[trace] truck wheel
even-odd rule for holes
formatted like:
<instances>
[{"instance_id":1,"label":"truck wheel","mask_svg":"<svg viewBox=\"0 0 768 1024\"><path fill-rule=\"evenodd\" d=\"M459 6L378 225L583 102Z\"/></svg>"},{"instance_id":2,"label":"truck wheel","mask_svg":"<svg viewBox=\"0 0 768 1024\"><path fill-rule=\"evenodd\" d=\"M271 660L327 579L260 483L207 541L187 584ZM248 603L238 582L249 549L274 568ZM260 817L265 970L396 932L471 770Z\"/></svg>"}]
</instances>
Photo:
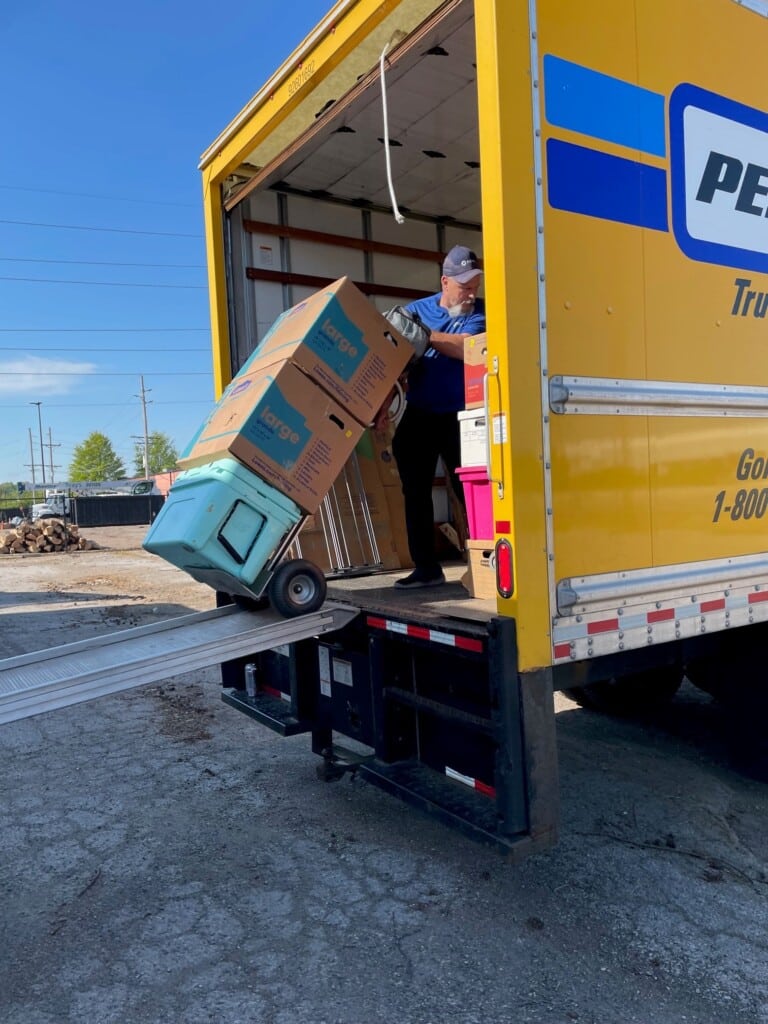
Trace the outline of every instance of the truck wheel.
<instances>
[{"instance_id":1,"label":"truck wheel","mask_svg":"<svg viewBox=\"0 0 768 1024\"><path fill-rule=\"evenodd\" d=\"M292 617L313 612L320 608L326 598L327 586L325 577L319 568L310 561L302 559L294 559L282 563L273 575L268 588L269 597L273 607L283 616Z\"/></svg>"},{"instance_id":2,"label":"truck wheel","mask_svg":"<svg viewBox=\"0 0 768 1024\"><path fill-rule=\"evenodd\" d=\"M597 681L582 687L569 688L563 691L569 698L585 708L615 715L630 715L661 705L672 699L682 683L683 671L680 666L662 666L657 668L621 677Z\"/></svg>"},{"instance_id":3,"label":"truck wheel","mask_svg":"<svg viewBox=\"0 0 768 1024\"><path fill-rule=\"evenodd\" d=\"M737 671L740 677L743 669L733 667L733 662L729 663L728 659L714 654L707 658L701 658L689 661L685 667L685 672L688 679L694 686L718 700L727 700L729 691L729 683L733 674Z\"/></svg>"},{"instance_id":4,"label":"truck wheel","mask_svg":"<svg viewBox=\"0 0 768 1024\"><path fill-rule=\"evenodd\" d=\"M755 688L727 701L724 705L725 731L728 755L732 766L741 773L760 782L768 782L768 696L762 687L762 693Z\"/></svg>"},{"instance_id":5,"label":"truck wheel","mask_svg":"<svg viewBox=\"0 0 768 1024\"><path fill-rule=\"evenodd\" d=\"M763 658L756 645L745 645L747 650L739 649L732 643L723 654L716 653L707 658L700 658L688 663L685 673L692 684L712 696L719 705L729 760L735 769L745 775L763 782L768 781L768 690L763 680L762 664Z\"/></svg>"}]
</instances>

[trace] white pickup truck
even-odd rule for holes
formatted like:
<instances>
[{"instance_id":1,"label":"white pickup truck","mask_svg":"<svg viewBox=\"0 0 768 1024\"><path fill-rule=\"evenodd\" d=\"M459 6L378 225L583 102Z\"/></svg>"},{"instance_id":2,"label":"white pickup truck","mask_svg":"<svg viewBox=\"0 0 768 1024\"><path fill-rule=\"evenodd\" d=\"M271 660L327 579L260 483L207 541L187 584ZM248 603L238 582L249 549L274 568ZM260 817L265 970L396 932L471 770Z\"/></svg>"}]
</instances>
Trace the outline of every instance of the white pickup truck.
<instances>
[{"instance_id":1,"label":"white pickup truck","mask_svg":"<svg viewBox=\"0 0 768 1024\"><path fill-rule=\"evenodd\" d=\"M32 505L31 516L32 522L42 518L60 518L62 513L46 503L41 503Z\"/></svg>"}]
</instances>

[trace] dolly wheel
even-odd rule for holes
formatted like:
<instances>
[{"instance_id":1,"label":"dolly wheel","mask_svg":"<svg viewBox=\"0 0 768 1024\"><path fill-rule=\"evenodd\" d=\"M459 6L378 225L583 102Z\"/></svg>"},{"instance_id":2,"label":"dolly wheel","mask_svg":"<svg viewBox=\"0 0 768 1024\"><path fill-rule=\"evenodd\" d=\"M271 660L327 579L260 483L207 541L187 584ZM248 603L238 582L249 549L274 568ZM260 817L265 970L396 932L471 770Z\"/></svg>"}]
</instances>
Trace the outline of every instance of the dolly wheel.
<instances>
[{"instance_id":1,"label":"dolly wheel","mask_svg":"<svg viewBox=\"0 0 768 1024\"><path fill-rule=\"evenodd\" d=\"M292 617L313 612L319 609L325 600L327 589L325 577L319 568L311 562L303 559L285 561L277 568L269 584L269 596L272 606L283 616Z\"/></svg>"}]
</instances>

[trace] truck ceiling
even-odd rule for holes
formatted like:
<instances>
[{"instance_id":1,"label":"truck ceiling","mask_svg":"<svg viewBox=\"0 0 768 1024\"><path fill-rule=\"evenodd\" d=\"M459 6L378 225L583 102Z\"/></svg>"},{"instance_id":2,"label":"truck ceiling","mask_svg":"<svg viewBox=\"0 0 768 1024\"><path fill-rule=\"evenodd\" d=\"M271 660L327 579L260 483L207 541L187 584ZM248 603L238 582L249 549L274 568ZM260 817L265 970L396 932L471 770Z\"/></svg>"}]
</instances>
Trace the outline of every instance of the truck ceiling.
<instances>
[{"instance_id":1,"label":"truck ceiling","mask_svg":"<svg viewBox=\"0 0 768 1024\"><path fill-rule=\"evenodd\" d=\"M481 221L480 177L476 79L476 61L473 4L467 0L446 4L416 31L389 49L386 59L386 82L392 175L398 204L405 214L447 219L478 227ZM345 94L327 102L308 131L262 167L258 145L248 156L233 178L226 206L231 209L254 190L271 187L383 209L390 209L384 147L384 129L379 62Z\"/></svg>"}]
</instances>

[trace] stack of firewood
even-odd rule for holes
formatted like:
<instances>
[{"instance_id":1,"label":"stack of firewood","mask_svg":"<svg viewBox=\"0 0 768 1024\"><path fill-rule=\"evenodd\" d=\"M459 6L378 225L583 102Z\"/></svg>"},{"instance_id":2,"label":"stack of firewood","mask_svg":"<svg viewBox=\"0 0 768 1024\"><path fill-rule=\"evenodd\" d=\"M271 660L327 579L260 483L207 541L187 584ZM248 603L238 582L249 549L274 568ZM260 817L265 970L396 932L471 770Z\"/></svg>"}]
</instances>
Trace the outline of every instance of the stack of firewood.
<instances>
[{"instance_id":1,"label":"stack of firewood","mask_svg":"<svg viewBox=\"0 0 768 1024\"><path fill-rule=\"evenodd\" d=\"M79 550L88 550L98 548L97 544L80 536L78 527L58 519L45 519L34 522L25 520L13 529L0 534L0 554L60 552Z\"/></svg>"}]
</instances>

